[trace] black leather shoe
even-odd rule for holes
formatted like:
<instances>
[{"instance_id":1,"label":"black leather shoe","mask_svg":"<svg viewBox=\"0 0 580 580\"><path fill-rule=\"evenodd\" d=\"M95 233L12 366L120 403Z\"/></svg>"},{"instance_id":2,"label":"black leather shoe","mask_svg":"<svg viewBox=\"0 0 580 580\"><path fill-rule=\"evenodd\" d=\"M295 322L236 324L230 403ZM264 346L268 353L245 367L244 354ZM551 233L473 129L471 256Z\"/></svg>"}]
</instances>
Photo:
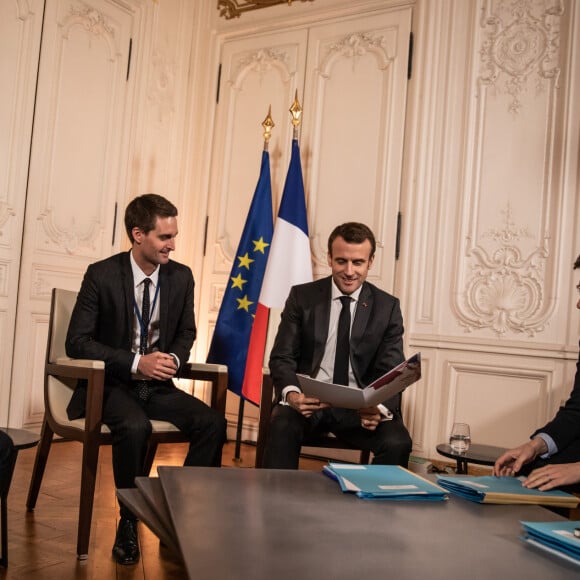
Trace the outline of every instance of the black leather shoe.
<instances>
[{"instance_id":1,"label":"black leather shoe","mask_svg":"<svg viewBox=\"0 0 580 580\"><path fill-rule=\"evenodd\" d=\"M137 531L137 521L129 520L125 518L121 518L118 528L114 545L112 551L113 556L118 564L125 565L129 565L136 564L139 560L140 556Z\"/></svg>"}]
</instances>

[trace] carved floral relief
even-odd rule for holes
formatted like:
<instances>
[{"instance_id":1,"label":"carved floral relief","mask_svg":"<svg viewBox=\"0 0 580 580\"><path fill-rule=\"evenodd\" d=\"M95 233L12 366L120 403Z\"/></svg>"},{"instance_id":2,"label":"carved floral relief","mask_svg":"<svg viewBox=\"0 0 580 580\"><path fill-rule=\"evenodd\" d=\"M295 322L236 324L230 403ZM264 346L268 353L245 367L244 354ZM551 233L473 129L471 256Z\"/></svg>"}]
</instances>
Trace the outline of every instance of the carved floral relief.
<instances>
[{"instance_id":1,"label":"carved floral relief","mask_svg":"<svg viewBox=\"0 0 580 580\"><path fill-rule=\"evenodd\" d=\"M532 86L538 93L545 91L548 84L553 83L557 86L560 70L558 62L561 17L563 13L563 2L559 0L514 0L495 3L489 0L482 7L481 27L484 31L483 42L480 49L481 59L481 82L511 96L509 111L517 115L523 106L521 96Z\"/></svg>"}]
</instances>

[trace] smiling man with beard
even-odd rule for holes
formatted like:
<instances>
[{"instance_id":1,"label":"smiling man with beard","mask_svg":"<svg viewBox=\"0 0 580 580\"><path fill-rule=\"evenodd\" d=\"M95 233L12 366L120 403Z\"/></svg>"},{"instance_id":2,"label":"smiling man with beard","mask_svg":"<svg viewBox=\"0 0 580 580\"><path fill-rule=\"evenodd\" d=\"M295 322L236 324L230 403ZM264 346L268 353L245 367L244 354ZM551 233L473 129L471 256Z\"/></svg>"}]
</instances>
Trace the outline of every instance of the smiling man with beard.
<instances>
[{"instance_id":1,"label":"smiling man with beard","mask_svg":"<svg viewBox=\"0 0 580 580\"><path fill-rule=\"evenodd\" d=\"M374 259L376 244L372 231L365 224L350 222L335 227L328 240L328 262L332 275L317 281L293 287L286 302L269 363L278 403L273 410L263 467L287 469L297 469L301 447L321 433L332 433L339 439L357 448L372 451L374 455L373 463L407 466L412 442L401 416L401 394L374 407L355 410L332 407L324 401L305 396L299 387L297 373L305 374L322 381L362 388L404 361L403 346L403 323L399 300L366 281Z\"/></svg>"}]
</instances>

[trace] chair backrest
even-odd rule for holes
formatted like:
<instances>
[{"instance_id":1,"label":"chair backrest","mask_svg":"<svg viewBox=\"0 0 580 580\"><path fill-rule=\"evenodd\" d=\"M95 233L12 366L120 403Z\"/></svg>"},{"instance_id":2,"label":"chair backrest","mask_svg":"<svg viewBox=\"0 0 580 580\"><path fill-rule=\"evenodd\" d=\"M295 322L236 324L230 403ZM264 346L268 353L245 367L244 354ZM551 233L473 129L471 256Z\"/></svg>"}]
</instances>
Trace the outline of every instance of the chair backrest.
<instances>
[{"instance_id":1,"label":"chair backrest","mask_svg":"<svg viewBox=\"0 0 580 580\"><path fill-rule=\"evenodd\" d=\"M72 312L76 302L78 292L56 288L54 287L52 295L51 314L49 328L49 335L47 349L47 362L54 363L59 359L66 356L65 345L66 336Z\"/></svg>"}]
</instances>

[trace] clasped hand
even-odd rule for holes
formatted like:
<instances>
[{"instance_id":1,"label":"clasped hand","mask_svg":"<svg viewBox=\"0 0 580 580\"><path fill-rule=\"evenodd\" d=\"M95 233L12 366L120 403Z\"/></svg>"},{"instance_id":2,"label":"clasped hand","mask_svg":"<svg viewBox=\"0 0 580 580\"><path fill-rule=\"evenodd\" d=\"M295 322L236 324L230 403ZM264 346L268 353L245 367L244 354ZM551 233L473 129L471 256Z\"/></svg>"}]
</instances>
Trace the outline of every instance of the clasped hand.
<instances>
[{"instance_id":1,"label":"clasped hand","mask_svg":"<svg viewBox=\"0 0 580 580\"><path fill-rule=\"evenodd\" d=\"M172 355L158 351L156 351L141 356L139 361L138 368L139 373L145 377L150 379L163 380L168 380L175 376L177 369L174 358Z\"/></svg>"}]
</instances>

